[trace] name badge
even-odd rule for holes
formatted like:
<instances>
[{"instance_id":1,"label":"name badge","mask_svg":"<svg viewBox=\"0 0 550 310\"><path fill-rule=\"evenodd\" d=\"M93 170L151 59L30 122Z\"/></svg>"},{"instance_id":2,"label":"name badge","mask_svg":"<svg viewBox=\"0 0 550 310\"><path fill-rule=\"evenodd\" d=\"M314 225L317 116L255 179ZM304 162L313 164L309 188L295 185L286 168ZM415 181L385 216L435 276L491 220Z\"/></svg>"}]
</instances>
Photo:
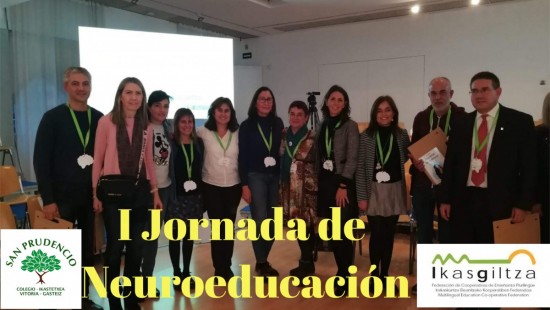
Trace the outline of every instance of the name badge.
<instances>
[{"instance_id":1,"label":"name badge","mask_svg":"<svg viewBox=\"0 0 550 310\"><path fill-rule=\"evenodd\" d=\"M293 162L290 167L290 171L291 175L292 173L296 173L297 169L297 166L295 162Z\"/></svg>"},{"instance_id":2,"label":"name badge","mask_svg":"<svg viewBox=\"0 0 550 310\"><path fill-rule=\"evenodd\" d=\"M275 166L276 165L276 161L273 157L269 156L264 158L264 163L265 167Z\"/></svg>"},{"instance_id":3,"label":"name badge","mask_svg":"<svg viewBox=\"0 0 550 310\"><path fill-rule=\"evenodd\" d=\"M196 189L197 188L197 184L193 181L191 180L187 180L189 181L185 181L183 185L185 192L191 191Z\"/></svg>"},{"instance_id":4,"label":"name badge","mask_svg":"<svg viewBox=\"0 0 550 310\"><path fill-rule=\"evenodd\" d=\"M482 167L482 161L480 159L476 158L473 158L471 162L471 170L477 173L479 173L479 172Z\"/></svg>"},{"instance_id":5,"label":"name badge","mask_svg":"<svg viewBox=\"0 0 550 310\"><path fill-rule=\"evenodd\" d=\"M387 182L390 180L390 176L387 172L383 171L380 171L376 173L376 179L378 183Z\"/></svg>"},{"instance_id":6,"label":"name badge","mask_svg":"<svg viewBox=\"0 0 550 310\"><path fill-rule=\"evenodd\" d=\"M77 162L79 166L83 169L88 166L93 164L93 157L87 154L83 154L77 158Z\"/></svg>"},{"instance_id":7,"label":"name badge","mask_svg":"<svg viewBox=\"0 0 550 310\"><path fill-rule=\"evenodd\" d=\"M323 169L330 171L333 171L334 167L333 165L333 161L331 160L325 160L323 163Z\"/></svg>"}]
</instances>

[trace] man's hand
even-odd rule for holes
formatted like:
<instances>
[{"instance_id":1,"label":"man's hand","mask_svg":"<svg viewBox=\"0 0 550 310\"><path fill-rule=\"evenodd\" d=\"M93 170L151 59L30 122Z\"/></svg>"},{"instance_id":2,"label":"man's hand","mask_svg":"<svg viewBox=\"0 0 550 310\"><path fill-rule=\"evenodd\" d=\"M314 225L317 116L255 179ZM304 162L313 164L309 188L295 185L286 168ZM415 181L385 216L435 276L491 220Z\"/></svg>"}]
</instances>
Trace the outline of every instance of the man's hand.
<instances>
[{"instance_id":1,"label":"man's hand","mask_svg":"<svg viewBox=\"0 0 550 310\"><path fill-rule=\"evenodd\" d=\"M526 212L524 210L517 208L513 208L512 210L511 219L512 223L520 223L524 221L525 219Z\"/></svg>"},{"instance_id":2,"label":"man's hand","mask_svg":"<svg viewBox=\"0 0 550 310\"><path fill-rule=\"evenodd\" d=\"M449 221L450 218L451 206L450 204L441 204L439 208L440 214L443 219L447 221Z\"/></svg>"},{"instance_id":3,"label":"man's hand","mask_svg":"<svg viewBox=\"0 0 550 310\"><path fill-rule=\"evenodd\" d=\"M52 204L45 205L42 210L47 220L52 220L55 218L60 218L60 216L57 205L56 203L50 203Z\"/></svg>"},{"instance_id":4,"label":"man's hand","mask_svg":"<svg viewBox=\"0 0 550 310\"><path fill-rule=\"evenodd\" d=\"M531 212L534 213L538 213L541 218L545 216L545 214L543 214L542 209L542 205L540 203L536 203L538 204L533 205Z\"/></svg>"},{"instance_id":5,"label":"man's hand","mask_svg":"<svg viewBox=\"0 0 550 310\"><path fill-rule=\"evenodd\" d=\"M422 159L418 160L414 159L411 154L409 154L409 158L410 158L412 163L416 169L420 172L424 172L425 170L424 164Z\"/></svg>"}]
</instances>

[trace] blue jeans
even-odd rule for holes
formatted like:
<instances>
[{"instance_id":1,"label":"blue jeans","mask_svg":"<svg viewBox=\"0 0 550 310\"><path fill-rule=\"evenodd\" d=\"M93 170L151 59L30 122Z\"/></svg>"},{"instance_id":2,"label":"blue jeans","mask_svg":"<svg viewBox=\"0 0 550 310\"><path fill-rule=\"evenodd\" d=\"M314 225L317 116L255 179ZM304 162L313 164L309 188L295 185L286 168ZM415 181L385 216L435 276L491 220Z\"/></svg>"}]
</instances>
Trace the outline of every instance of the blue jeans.
<instances>
[{"instance_id":1,"label":"blue jeans","mask_svg":"<svg viewBox=\"0 0 550 310\"><path fill-rule=\"evenodd\" d=\"M434 209L438 206L435 196L435 190L428 187L426 188L421 188L415 189L415 193L412 199L412 204L415 218L417 222L417 242L420 244L433 243L434 233L433 227ZM439 243L450 243L450 226L449 222L441 218L439 214L439 210L437 207L438 221L438 238Z\"/></svg>"},{"instance_id":2,"label":"blue jeans","mask_svg":"<svg viewBox=\"0 0 550 310\"><path fill-rule=\"evenodd\" d=\"M253 172L248 174L248 185L251 192L251 196L252 201L250 206L252 218L256 223L258 231L263 220L268 219L273 219L274 215L274 208L278 202L278 197L279 175L275 174ZM252 241L252 244L257 263L262 263L267 262L268 256L273 244L274 240L266 240L260 237L257 241ZM274 225L270 225L270 233L274 232Z\"/></svg>"}]
</instances>

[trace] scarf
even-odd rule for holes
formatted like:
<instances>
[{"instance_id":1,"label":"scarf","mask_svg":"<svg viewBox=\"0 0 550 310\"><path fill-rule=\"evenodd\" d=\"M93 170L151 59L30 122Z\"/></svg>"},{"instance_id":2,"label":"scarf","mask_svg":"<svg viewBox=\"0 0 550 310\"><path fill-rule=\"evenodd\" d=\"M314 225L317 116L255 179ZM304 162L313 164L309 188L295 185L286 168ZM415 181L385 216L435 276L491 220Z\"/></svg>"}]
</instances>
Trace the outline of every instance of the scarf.
<instances>
[{"instance_id":1,"label":"scarf","mask_svg":"<svg viewBox=\"0 0 550 310\"><path fill-rule=\"evenodd\" d=\"M138 172L138 166L141 155L141 151L143 140L143 132L145 129L144 123L135 117L132 135L132 142L131 144L126 127L117 126L116 138L118 157L119 166L121 174L122 175L136 176ZM139 178L146 178L144 160L143 160Z\"/></svg>"}]
</instances>

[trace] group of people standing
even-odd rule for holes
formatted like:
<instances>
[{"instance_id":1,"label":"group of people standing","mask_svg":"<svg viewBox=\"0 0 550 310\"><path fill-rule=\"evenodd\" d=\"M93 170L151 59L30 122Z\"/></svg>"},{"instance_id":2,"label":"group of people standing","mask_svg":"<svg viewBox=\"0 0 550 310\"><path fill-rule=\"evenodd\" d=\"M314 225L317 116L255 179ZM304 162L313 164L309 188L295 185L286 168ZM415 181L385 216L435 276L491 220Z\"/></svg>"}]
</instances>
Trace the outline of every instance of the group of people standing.
<instances>
[{"instance_id":1,"label":"group of people standing","mask_svg":"<svg viewBox=\"0 0 550 310\"><path fill-rule=\"evenodd\" d=\"M355 218L360 210L366 213L371 231L369 250L370 262L377 267L371 276L388 277L398 216L406 212L405 162L409 159L408 148L410 141L406 130L399 128L399 112L392 96L379 96L372 105L368 130L360 134L357 123L350 118L350 100L345 88L334 84L325 94L321 110L323 119L318 128L308 128L309 108L303 101L293 101L288 108L288 128L277 115L275 95L269 87L261 87L253 95L248 111L248 118L239 124L230 98L219 97L211 103L205 125L196 129L194 113L186 107L176 110L172 127L167 121L171 96L157 89L147 98L142 82L132 77L123 80L117 90L112 111L105 116L86 104L91 91L91 75L85 68L71 66L64 73L64 87L68 95L67 103L46 112L39 126L34 153L34 165L46 218L60 217L75 222L82 231L83 266L93 266L93 213L103 213L107 235L105 266L109 267L106 279L119 276L122 253L125 247L124 276L152 276L158 244L143 240L139 234L150 225L149 208L162 209L163 220L202 218L205 210L210 219L228 219L234 222L241 198L250 205L251 217L258 223L274 217L273 207L283 205L286 218L301 218L307 223L309 238L298 242L301 254L298 265L289 274L302 279L315 273L314 256L316 222L321 218L331 218L332 208L340 208L342 222ZM522 210L534 201L536 170L522 161L535 159L534 130L528 116L497 104L501 89L492 73L483 72L471 78L472 102L477 111L469 114L449 101L453 93L449 79L442 77L433 79L430 84L431 106L416 116L413 129L413 143L438 126L450 135L448 159L444 169L441 191L434 188L424 175L422 161L415 159L411 168L413 205L418 221L418 242L432 242L431 224L435 206L441 203L441 218L452 223L441 242L492 242L487 236L490 220L512 216L515 221L522 221ZM131 201L103 202L97 196L98 180L105 175L122 175L137 176L137 192ZM479 157L477 141L472 149L475 113L494 112L488 145L492 149L488 166L483 159L480 167L470 165ZM187 234L179 241L169 241L169 252L174 274L182 279L189 276L193 243ZM504 184L496 189L506 192L498 205L485 202L495 194L491 187L501 183L491 163L502 139L518 143L509 155ZM232 240L211 240L211 253L215 275L227 280L233 276L231 265L234 244ZM342 232L343 240L330 241L337 267L336 275L347 278L354 254L353 243ZM280 275L268 260L274 240L259 239L251 242L256 260L255 270L259 276L270 277ZM130 209L130 241L119 241L120 209ZM139 300L131 287L124 287L130 295L124 301L126 309L137 309ZM122 309L121 301L108 292L110 309ZM470 183L470 174L485 173L485 183ZM101 309L89 299L83 299L83 309ZM335 284L335 295L344 296L348 286ZM479 216L477 221L465 220L473 207ZM518 116L518 120L509 120L510 115ZM175 225L174 236L179 236Z\"/></svg>"}]
</instances>

